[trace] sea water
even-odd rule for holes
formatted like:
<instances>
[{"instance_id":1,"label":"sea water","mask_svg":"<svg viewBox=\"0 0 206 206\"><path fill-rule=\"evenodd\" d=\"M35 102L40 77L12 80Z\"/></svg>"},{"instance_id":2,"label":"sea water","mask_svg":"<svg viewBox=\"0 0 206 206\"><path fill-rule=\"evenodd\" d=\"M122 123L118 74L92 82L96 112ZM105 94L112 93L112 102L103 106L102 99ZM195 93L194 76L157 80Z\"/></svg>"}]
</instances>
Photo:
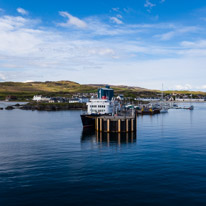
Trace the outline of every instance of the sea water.
<instances>
[{"instance_id":1,"label":"sea water","mask_svg":"<svg viewBox=\"0 0 206 206\"><path fill-rule=\"evenodd\" d=\"M149 116L137 116L137 133L120 135L108 134L104 135L89 131L83 131L80 117L81 111L62 111L52 112L40 111L6 110L0 111L0 205L109 205L191 205L206 204L206 103L196 103L194 111L170 109L168 113Z\"/></svg>"}]
</instances>

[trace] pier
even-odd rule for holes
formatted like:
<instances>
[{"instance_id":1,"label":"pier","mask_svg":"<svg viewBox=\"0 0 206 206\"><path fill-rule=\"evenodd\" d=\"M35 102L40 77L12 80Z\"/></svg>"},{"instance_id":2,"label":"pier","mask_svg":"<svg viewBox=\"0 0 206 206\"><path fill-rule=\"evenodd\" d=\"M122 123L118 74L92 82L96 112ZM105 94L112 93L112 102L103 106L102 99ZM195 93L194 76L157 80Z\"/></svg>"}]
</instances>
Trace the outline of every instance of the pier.
<instances>
[{"instance_id":1,"label":"pier","mask_svg":"<svg viewBox=\"0 0 206 206\"><path fill-rule=\"evenodd\" d=\"M96 117L95 122L95 130L99 132L115 133L130 132L135 132L137 127L136 120L136 115L134 116L104 116Z\"/></svg>"}]
</instances>

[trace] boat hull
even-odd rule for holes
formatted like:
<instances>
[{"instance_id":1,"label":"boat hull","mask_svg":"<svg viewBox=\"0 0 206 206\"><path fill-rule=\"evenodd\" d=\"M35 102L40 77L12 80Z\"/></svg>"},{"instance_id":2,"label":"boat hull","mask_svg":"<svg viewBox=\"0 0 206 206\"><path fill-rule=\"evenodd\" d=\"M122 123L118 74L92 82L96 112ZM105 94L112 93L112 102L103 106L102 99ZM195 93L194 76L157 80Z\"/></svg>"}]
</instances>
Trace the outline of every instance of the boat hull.
<instances>
[{"instance_id":1,"label":"boat hull","mask_svg":"<svg viewBox=\"0 0 206 206\"><path fill-rule=\"evenodd\" d=\"M150 109L143 109L145 110L141 110L137 111L137 114L144 115L150 115L159 114L160 113L160 109L154 109L148 110Z\"/></svg>"},{"instance_id":2,"label":"boat hull","mask_svg":"<svg viewBox=\"0 0 206 206\"><path fill-rule=\"evenodd\" d=\"M84 128L89 127L95 127L95 119L100 116L103 116L100 114L89 114L91 115L87 114L82 114L84 115L81 115L82 124Z\"/></svg>"}]
</instances>

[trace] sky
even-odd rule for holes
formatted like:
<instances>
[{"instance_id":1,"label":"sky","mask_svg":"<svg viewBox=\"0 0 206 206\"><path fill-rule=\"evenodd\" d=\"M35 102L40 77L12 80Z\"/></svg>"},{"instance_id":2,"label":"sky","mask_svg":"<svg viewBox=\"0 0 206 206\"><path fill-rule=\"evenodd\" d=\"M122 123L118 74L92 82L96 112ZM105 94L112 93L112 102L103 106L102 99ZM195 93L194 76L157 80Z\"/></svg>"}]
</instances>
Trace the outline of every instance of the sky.
<instances>
[{"instance_id":1,"label":"sky","mask_svg":"<svg viewBox=\"0 0 206 206\"><path fill-rule=\"evenodd\" d=\"M0 0L0 81L19 81L23 82L38 81L50 81L69 80L84 84L106 84L136 86L151 89L161 89L163 84L165 90L171 89L182 90L197 90L206 91L206 1L202 0L108 0L101 1L91 0Z\"/></svg>"}]
</instances>

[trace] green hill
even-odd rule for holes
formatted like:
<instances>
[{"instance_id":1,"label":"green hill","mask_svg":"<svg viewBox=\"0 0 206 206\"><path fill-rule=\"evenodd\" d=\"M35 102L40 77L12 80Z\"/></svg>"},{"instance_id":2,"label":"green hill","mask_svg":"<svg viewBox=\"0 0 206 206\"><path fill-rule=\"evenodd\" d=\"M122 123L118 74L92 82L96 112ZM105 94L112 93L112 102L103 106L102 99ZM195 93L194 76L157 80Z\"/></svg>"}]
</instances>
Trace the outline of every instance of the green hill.
<instances>
[{"instance_id":1,"label":"green hill","mask_svg":"<svg viewBox=\"0 0 206 206\"><path fill-rule=\"evenodd\" d=\"M31 99L34 95L55 96L62 96L69 97L77 93L96 93L98 88L103 86L104 88L105 84L80 84L75 82L69 81L47 81L45 82L30 82L26 83L18 82L1 82L0 85L0 100L4 100L6 96L10 95L15 96L20 100ZM134 97L139 96L144 97L148 97L155 96L161 92L161 91L145 89L144 88L128 86L120 85L110 85L114 90L115 94L124 94L125 96ZM163 93L168 94L174 93L183 94L189 94L193 93L195 95L206 95L206 93L204 92L179 91L166 91Z\"/></svg>"},{"instance_id":2,"label":"green hill","mask_svg":"<svg viewBox=\"0 0 206 206\"><path fill-rule=\"evenodd\" d=\"M9 95L16 96L17 96L19 100L21 100L31 98L35 95L56 96L72 96L73 94L80 93L96 93L98 88L106 85L85 85L70 81L47 81L45 82L30 82L26 83L18 82L1 82L0 85L0 99L5 99L5 97ZM111 86L115 91L115 93L122 93L128 95L132 95L133 93L145 91L151 91L141 88L137 87L117 86Z\"/></svg>"}]
</instances>

